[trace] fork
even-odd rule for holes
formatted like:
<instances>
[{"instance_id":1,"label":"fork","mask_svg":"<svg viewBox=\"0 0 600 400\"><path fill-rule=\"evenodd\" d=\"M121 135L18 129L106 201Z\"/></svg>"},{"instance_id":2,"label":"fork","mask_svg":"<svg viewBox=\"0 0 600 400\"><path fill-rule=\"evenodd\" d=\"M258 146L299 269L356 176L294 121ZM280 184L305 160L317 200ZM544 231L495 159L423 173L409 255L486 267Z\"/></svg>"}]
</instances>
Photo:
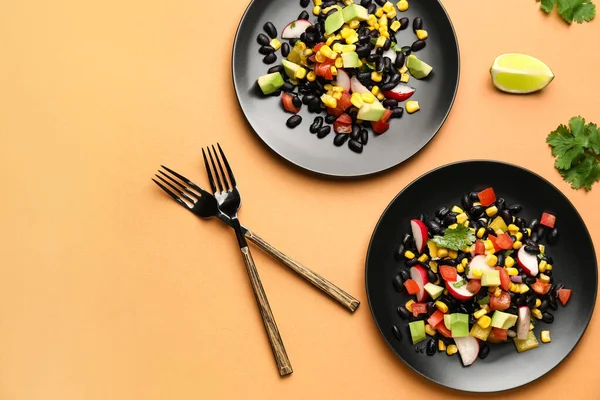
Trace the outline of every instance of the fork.
<instances>
[{"instance_id":1,"label":"fork","mask_svg":"<svg viewBox=\"0 0 600 400\"><path fill-rule=\"evenodd\" d=\"M220 158L217 154L214 147L207 148L212 167L212 172L204 148L202 151L208 178L218 205L219 212L227 216L231 220L257 303L270 344L281 376L290 375L293 371L261 281L237 215L241 202L241 198L234 175L220 145L217 144L219 150ZM222 167L224 163L227 175Z\"/></svg>"}]
</instances>

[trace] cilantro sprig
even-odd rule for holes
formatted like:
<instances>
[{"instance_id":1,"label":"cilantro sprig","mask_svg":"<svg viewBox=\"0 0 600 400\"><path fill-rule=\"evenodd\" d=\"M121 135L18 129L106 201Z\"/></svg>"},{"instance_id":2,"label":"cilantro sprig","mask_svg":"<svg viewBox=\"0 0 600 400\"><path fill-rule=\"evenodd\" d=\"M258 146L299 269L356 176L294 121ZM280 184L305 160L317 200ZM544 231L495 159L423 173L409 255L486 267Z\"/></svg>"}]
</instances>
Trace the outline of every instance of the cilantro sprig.
<instances>
[{"instance_id":1,"label":"cilantro sprig","mask_svg":"<svg viewBox=\"0 0 600 400\"><path fill-rule=\"evenodd\" d=\"M460 250L470 246L475 242L476 238L474 233L467 227L461 224L460 224L454 229L446 229L444 236L437 235L432 239L437 245L437 246L453 250Z\"/></svg>"},{"instance_id":2,"label":"cilantro sprig","mask_svg":"<svg viewBox=\"0 0 600 400\"><path fill-rule=\"evenodd\" d=\"M590 0L535 0L541 3L540 7L544 12L549 13L556 7L559 14L566 22L570 24L574 21L580 24L584 22L588 22L595 18L596 12L595 4Z\"/></svg>"},{"instance_id":3,"label":"cilantro sprig","mask_svg":"<svg viewBox=\"0 0 600 400\"><path fill-rule=\"evenodd\" d=\"M552 154L556 157L555 166L558 169L564 180L570 183L573 189L579 189L583 186L587 191L591 190L593 183L600 181L600 129L593 123L586 124L585 119L579 116L570 119L568 127L562 124L554 131L549 134L546 141L552 147Z\"/></svg>"}]
</instances>

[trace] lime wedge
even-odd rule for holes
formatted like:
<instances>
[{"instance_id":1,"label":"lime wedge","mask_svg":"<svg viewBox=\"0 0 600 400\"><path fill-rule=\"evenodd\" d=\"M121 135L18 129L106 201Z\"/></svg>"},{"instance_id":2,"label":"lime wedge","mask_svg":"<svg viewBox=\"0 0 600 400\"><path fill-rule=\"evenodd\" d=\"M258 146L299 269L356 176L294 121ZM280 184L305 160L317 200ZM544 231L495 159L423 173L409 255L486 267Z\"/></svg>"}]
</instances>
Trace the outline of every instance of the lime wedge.
<instances>
[{"instance_id":1,"label":"lime wedge","mask_svg":"<svg viewBox=\"0 0 600 400\"><path fill-rule=\"evenodd\" d=\"M544 88L554 79L554 75L550 68L541 61L529 55L514 53L500 55L495 59L490 71L495 87L504 92L522 94L535 92Z\"/></svg>"}]
</instances>

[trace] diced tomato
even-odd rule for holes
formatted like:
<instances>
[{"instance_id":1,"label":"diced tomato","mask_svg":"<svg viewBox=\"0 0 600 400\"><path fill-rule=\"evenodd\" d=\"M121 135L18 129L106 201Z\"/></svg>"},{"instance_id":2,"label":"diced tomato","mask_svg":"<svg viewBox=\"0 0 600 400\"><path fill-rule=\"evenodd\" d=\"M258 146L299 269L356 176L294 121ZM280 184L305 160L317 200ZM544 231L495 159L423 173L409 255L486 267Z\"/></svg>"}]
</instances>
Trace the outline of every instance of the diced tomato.
<instances>
[{"instance_id":1,"label":"diced tomato","mask_svg":"<svg viewBox=\"0 0 600 400\"><path fill-rule=\"evenodd\" d=\"M540 224L548 227L553 229L555 226L556 220L556 216L553 215L548 213L544 212L541 217Z\"/></svg>"},{"instance_id":2,"label":"diced tomato","mask_svg":"<svg viewBox=\"0 0 600 400\"><path fill-rule=\"evenodd\" d=\"M328 114L333 115L337 117L341 116L344 112L344 111L338 108L327 108L327 110Z\"/></svg>"},{"instance_id":3,"label":"diced tomato","mask_svg":"<svg viewBox=\"0 0 600 400\"><path fill-rule=\"evenodd\" d=\"M346 110L352 105L351 100L351 96L347 91L343 91L341 99L340 98L337 102L337 108L340 109L344 111Z\"/></svg>"},{"instance_id":4,"label":"diced tomato","mask_svg":"<svg viewBox=\"0 0 600 400\"><path fill-rule=\"evenodd\" d=\"M315 74L324 78L327 80L333 80L333 75L331 71L331 66L333 65L326 61L326 62L318 64L316 64L315 69Z\"/></svg>"},{"instance_id":5,"label":"diced tomato","mask_svg":"<svg viewBox=\"0 0 600 400\"><path fill-rule=\"evenodd\" d=\"M311 56L307 59L313 63L317 62L316 61L316 58L313 54L313 56Z\"/></svg>"},{"instance_id":6,"label":"diced tomato","mask_svg":"<svg viewBox=\"0 0 600 400\"><path fill-rule=\"evenodd\" d=\"M344 113L337 118L336 122L338 122L342 124L352 124L352 119L349 114Z\"/></svg>"},{"instance_id":7,"label":"diced tomato","mask_svg":"<svg viewBox=\"0 0 600 400\"><path fill-rule=\"evenodd\" d=\"M488 239L493 243L495 251L500 251L501 249L498 244L497 241L497 237L493 235L488 235Z\"/></svg>"},{"instance_id":8,"label":"diced tomato","mask_svg":"<svg viewBox=\"0 0 600 400\"><path fill-rule=\"evenodd\" d=\"M479 200L482 205L483 206L487 207L494 203L496 200L496 196L494 191L493 188L488 188L478 193Z\"/></svg>"},{"instance_id":9,"label":"diced tomato","mask_svg":"<svg viewBox=\"0 0 600 400\"><path fill-rule=\"evenodd\" d=\"M392 114L393 113L392 110L388 109L386 109L382 117L379 122L384 122L384 123L388 121Z\"/></svg>"},{"instance_id":10,"label":"diced tomato","mask_svg":"<svg viewBox=\"0 0 600 400\"><path fill-rule=\"evenodd\" d=\"M495 329L494 327L488 336L488 337L486 341L490 343L501 343L503 340L499 338L497 338L494 334L494 329Z\"/></svg>"},{"instance_id":11,"label":"diced tomato","mask_svg":"<svg viewBox=\"0 0 600 400\"><path fill-rule=\"evenodd\" d=\"M505 329L497 328L493 328L492 331L495 338L501 340L507 340L508 338L508 331Z\"/></svg>"},{"instance_id":12,"label":"diced tomato","mask_svg":"<svg viewBox=\"0 0 600 400\"><path fill-rule=\"evenodd\" d=\"M335 132L339 134L347 134L352 132L352 124L347 124L340 122L336 120L333 125L334 129Z\"/></svg>"},{"instance_id":13,"label":"diced tomato","mask_svg":"<svg viewBox=\"0 0 600 400\"><path fill-rule=\"evenodd\" d=\"M412 307L412 310L413 314L415 317L421 314L423 314L427 313L427 304L425 303L413 303L411 307Z\"/></svg>"},{"instance_id":14,"label":"diced tomato","mask_svg":"<svg viewBox=\"0 0 600 400\"><path fill-rule=\"evenodd\" d=\"M502 291L501 296L497 297L492 294L490 296L490 310L496 310L503 311L509 308L511 303L511 298L508 292Z\"/></svg>"},{"instance_id":15,"label":"diced tomato","mask_svg":"<svg viewBox=\"0 0 600 400\"><path fill-rule=\"evenodd\" d=\"M433 327L435 327L441 322L443 322L444 316L444 315L441 311L437 310L436 310L427 321L427 323Z\"/></svg>"},{"instance_id":16,"label":"diced tomato","mask_svg":"<svg viewBox=\"0 0 600 400\"><path fill-rule=\"evenodd\" d=\"M383 122L378 121L376 122L371 122L372 130L373 128L374 133L378 134L382 134L386 132L389 128L390 124Z\"/></svg>"},{"instance_id":17,"label":"diced tomato","mask_svg":"<svg viewBox=\"0 0 600 400\"><path fill-rule=\"evenodd\" d=\"M501 249L506 250L512 249L514 242L508 233L503 233L497 237L497 241L496 242L497 246Z\"/></svg>"},{"instance_id":18,"label":"diced tomato","mask_svg":"<svg viewBox=\"0 0 600 400\"><path fill-rule=\"evenodd\" d=\"M509 290L511 282L510 276L509 276L507 271L503 268L497 266L496 268L499 272L500 277L501 285L500 285L503 290Z\"/></svg>"},{"instance_id":19,"label":"diced tomato","mask_svg":"<svg viewBox=\"0 0 600 400\"><path fill-rule=\"evenodd\" d=\"M404 286L409 294L413 295L419 292L420 290L419 286L418 285L415 280L409 279L404 282Z\"/></svg>"},{"instance_id":20,"label":"diced tomato","mask_svg":"<svg viewBox=\"0 0 600 400\"><path fill-rule=\"evenodd\" d=\"M287 93L282 93L282 103L285 110L291 113L298 113L300 110L300 108L293 105L293 96Z\"/></svg>"},{"instance_id":21,"label":"diced tomato","mask_svg":"<svg viewBox=\"0 0 600 400\"><path fill-rule=\"evenodd\" d=\"M313 47L313 50L316 54L325 44L325 42L321 42L317 44Z\"/></svg>"},{"instance_id":22,"label":"diced tomato","mask_svg":"<svg viewBox=\"0 0 600 400\"><path fill-rule=\"evenodd\" d=\"M452 336L451 331L447 329L442 319L442 322L441 322L436 326L435 327L438 333L448 338L452 338Z\"/></svg>"},{"instance_id":23,"label":"diced tomato","mask_svg":"<svg viewBox=\"0 0 600 400\"><path fill-rule=\"evenodd\" d=\"M479 279L471 279L468 283L466 287L468 291L475 294L479 292L481 288L481 280Z\"/></svg>"},{"instance_id":24,"label":"diced tomato","mask_svg":"<svg viewBox=\"0 0 600 400\"><path fill-rule=\"evenodd\" d=\"M475 254L480 255L486 254L485 253L485 246L482 240L477 240L475 244Z\"/></svg>"},{"instance_id":25,"label":"diced tomato","mask_svg":"<svg viewBox=\"0 0 600 400\"><path fill-rule=\"evenodd\" d=\"M551 286L549 283L545 283L536 278L536 283L532 284L530 288L539 294L545 294L550 290Z\"/></svg>"},{"instance_id":26,"label":"diced tomato","mask_svg":"<svg viewBox=\"0 0 600 400\"><path fill-rule=\"evenodd\" d=\"M442 265L439 269L441 275L444 280L448 282L456 282L457 280L457 273L456 268L450 266Z\"/></svg>"},{"instance_id":27,"label":"diced tomato","mask_svg":"<svg viewBox=\"0 0 600 400\"><path fill-rule=\"evenodd\" d=\"M570 298L572 291L571 289L566 289L562 288L564 289L559 289L557 292L559 299L559 300L563 306L567 306L566 305Z\"/></svg>"}]
</instances>

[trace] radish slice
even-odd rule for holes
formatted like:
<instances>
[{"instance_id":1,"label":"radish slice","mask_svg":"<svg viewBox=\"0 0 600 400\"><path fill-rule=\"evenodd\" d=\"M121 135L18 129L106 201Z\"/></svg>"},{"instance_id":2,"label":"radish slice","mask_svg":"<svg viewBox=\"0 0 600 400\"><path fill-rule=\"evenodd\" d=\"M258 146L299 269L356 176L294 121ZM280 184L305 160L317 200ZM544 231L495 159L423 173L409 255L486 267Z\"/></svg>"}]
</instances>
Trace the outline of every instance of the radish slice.
<instances>
[{"instance_id":1,"label":"radish slice","mask_svg":"<svg viewBox=\"0 0 600 400\"><path fill-rule=\"evenodd\" d=\"M531 316L530 313L530 309L526 306L521 306L518 311L517 334L517 339L522 340L526 340L528 337L530 324L530 320Z\"/></svg>"},{"instance_id":2,"label":"radish slice","mask_svg":"<svg viewBox=\"0 0 600 400\"><path fill-rule=\"evenodd\" d=\"M526 273L531 276L537 276L539 271L538 264L538 259L536 255L526 252L524 247L521 247L518 252L517 259L519 264Z\"/></svg>"},{"instance_id":3,"label":"radish slice","mask_svg":"<svg viewBox=\"0 0 600 400\"><path fill-rule=\"evenodd\" d=\"M480 347L478 339L474 337L469 335L469 336L453 338L457 347L463 363L465 367L470 365L474 363L478 356Z\"/></svg>"},{"instance_id":4,"label":"radish slice","mask_svg":"<svg viewBox=\"0 0 600 400\"><path fill-rule=\"evenodd\" d=\"M407 85L401 84L395 87L391 90L383 92L386 98L394 99L400 102L408 99L415 93L416 89Z\"/></svg>"},{"instance_id":5,"label":"radish slice","mask_svg":"<svg viewBox=\"0 0 600 400\"><path fill-rule=\"evenodd\" d=\"M338 69L337 72L337 76L335 86L340 86L344 88L344 90L349 92L351 89L351 81L349 75L342 69Z\"/></svg>"},{"instance_id":6,"label":"radish slice","mask_svg":"<svg viewBox=\"0 0 600 400\"><path fill-rule=\"evenodd\" d=\"M449 293L455 298L459 300L467 300L471 299L475 294L471 292L467 289L467 283L458 288L454 286L456 283L459 287L460 283L464 281L463 277L459 275L456 282L446 282L446 287Z\"/></svg>"},{"instance_id":7,"label":"radish slice","mask_svg":"<svg viewBox=\"0 0 600 400\"><path fill-rule=\"evenodd\" d=\"M350 81L351 81L351 91L354 93L360 93L358 94L367 93L371 93L369 89L368 89L361 83L360 82L357 77L353 76Z\"/></svg>"},{"instance_id":8,"label":"radish slice","mask_svg":"<svg viewBox=\"0 0 600 400\"><path fill-rule=\"evenodd\" d=\"M469 273L468 273L466 278L471 279L475 278L473 274L473 269L477 269L483 272L483 271L488 270L492 270L495 268L490 266L487 263L484 255L476 255L471 261L469 265Z\"/></svg>"},{"instance_id":9,"label":"radish slice","mask_svg":"<svg viewBox=\"0 0 600 400\"><path fill-rule=\"evenodd\" d=\"M411 268L410 272L411 276L411 279L415 281L419 287L419 291L416 295L417 301L420 302L426 300L429 294L424 290L424 286L429 282L426 270L420 266L416 266Z\"/></svg>"},{"instance_id":10,"label":"radish slice","mask_svg":"<svg viewBox=\"0 0 600 400\"><path fill-rule=\"evenodd\" d=\"M414 218L411 222L411 226L414 240L415 240L415 244L419 253L422 253L425 249L428 238L428 231L426 225L422 221Z\"/></svg>"},{"instance_id":11,"label":"radish slice","mask_svg":"<svg viewBox=\"0 0 600 400\"><path fill-rule=\"evenodd\" d=\"M305 32L308 27L313 25L307 20L297 20L290 23L283 29L282 34L282 38L285 39L300 38L301 34Z\"/></svg>"},{"instance_id":12,"label":"radish slice","mask_svg":"<svg viewBox=\"0 0 600 400\"><path fill-rule=\"evenodd\" d=\"M382 57L389 57L393 64L396 59L397 55L397 54L394 50L390 49L388 50L382 54Z\"/></svg>"}]
</instances>

